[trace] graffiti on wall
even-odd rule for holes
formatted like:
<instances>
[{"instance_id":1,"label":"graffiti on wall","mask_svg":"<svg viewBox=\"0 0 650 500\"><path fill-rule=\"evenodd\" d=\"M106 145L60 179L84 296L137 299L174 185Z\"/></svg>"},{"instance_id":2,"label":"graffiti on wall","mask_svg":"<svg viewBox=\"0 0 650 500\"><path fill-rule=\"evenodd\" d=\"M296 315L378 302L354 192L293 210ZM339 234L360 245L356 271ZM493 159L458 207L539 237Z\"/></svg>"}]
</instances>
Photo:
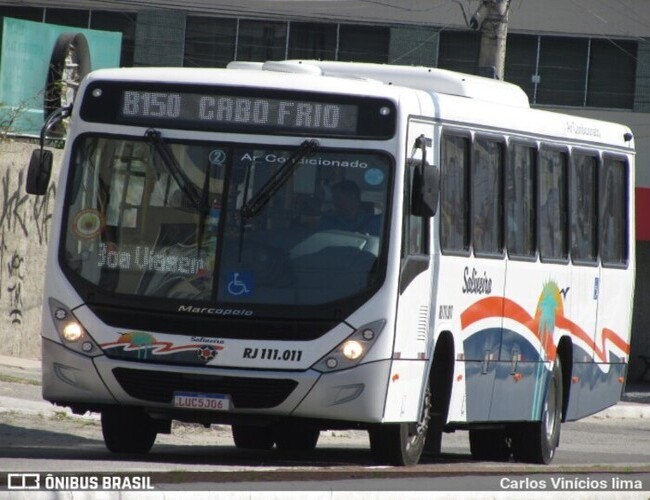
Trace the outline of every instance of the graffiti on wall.
<instances>
[{"instance_id":1,"label":"graffiti on wall","mask_svg":"<svg viewBox=\"0 0 650 500\"><path fill-rule=\"evenodd\" d=\"M10 309L9 314L12 324L22 324L22 309L23 305L22 294L22 287L24 280L24 258L19 255L15 250L8 264L8 271L9 283L7 288L10 298Z\"/></svg>"},{"instance_id":2,"label":"graffiti on wall","mask_svg":"<svg viewBox=\"0 0 650 500\"><path fill-rule=\"evenodd\" d=\"M48 237L48 231L53 209L53 202L56 192L56 186L52 183L44 196L31 196L26 194L24 188L26 175L24 170L7 169L0 179L0 308L5 318L0 317L0 324L6 321L15 328L23 324L25 314L24 307L31 293L31 302L40 300L41 288L30 286L31 282L43 283L38 280L42 278ZM33 279L29 281L30 273Z\"/></svg>"}]
</instances>

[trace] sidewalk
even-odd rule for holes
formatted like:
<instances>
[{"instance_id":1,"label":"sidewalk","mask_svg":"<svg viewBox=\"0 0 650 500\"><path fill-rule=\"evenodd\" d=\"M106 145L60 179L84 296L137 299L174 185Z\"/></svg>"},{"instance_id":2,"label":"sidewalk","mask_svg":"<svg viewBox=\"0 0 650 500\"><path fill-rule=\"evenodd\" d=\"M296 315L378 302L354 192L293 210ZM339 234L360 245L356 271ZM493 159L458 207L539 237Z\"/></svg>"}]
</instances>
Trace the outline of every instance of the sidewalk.
<instances>
[{"instance_id":1,"label":"sidewalk","mask_svg":"<svg viewBox=\"0 0 650 500\"><path fill-rule=\"evenodd\" d=\"M67 408L57 407L41 398L41 368L40 361L16 358L0 355L0 413L11 411L52 415L63 412L72 415ZM628 381L624 395L621 402L588 418L650 418L650 382Z\"/></svg>"}]
</instances>

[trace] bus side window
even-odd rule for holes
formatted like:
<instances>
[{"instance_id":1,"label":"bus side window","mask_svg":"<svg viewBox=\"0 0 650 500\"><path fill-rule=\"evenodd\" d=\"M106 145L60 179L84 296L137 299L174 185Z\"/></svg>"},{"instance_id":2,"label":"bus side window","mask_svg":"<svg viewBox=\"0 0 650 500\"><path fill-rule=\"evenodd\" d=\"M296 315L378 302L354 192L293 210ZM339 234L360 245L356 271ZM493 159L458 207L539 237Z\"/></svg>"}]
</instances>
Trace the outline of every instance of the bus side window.
<instances>
[{"instance_id":1,"label":"bus side window","mask_svg":"<svg viewBox=\"0 0 650 500\"><path fill-rule=\"evenodd\" d=\"M525 257L535 257L536 247L535 179L536 175L536 148L520 144L514 144L511 149L510 158L506 170L505 204L506 214L506 231L508 254L512 256Z\"/></svg>"},{"instance_id":2,"label":"bus side window","mask_svg":"<svg viewBox=\"0 0 650 500\"><path fill-rule=\"evenodd\" d=\"M574 164L570 174L571 232L571 255L574 260L580 262L595 262L597 257L597 234L596 230L597 212L597 177L598 157L591 155L578 153L573 155Z\"/></svg>"},{"instance_id":3,"label":"bus side window","mask_svg":"<svg viewBox=\"0 0 650 500\"><path fill-rule=\"evenodd\" d=\"M617 265L626 264L628 259L627 230L627 202L628 198L626 176L627 178L627 167L625 162L607 157L604 162L602 181L600 185L600 244L601 258L604 265Z\"/></svg>"},{"instance_id":4,"label":"bus side window","mask_svg":"<svg viewBox=\"0 0 650 500\"><path fill-rule=\"evenodd\" d=\"M567 250L566 197L566 178L567 154L559 151L547 149L542 149L540 156L538 195L539 247L541 260L566 260L568 254Z\"/></svg>"},{"instance_id":5,"label":"bus side window","mask_svg":"<svg viewBox=\"0 0 650 500\"><path fill-rule=\"evenodd\" d=\"M503 245L501 214L502 198L503 144L482 138L477 138L474 143L474 154L472 158L472 170L471 174L472 240L475 252L479 255L502 253Z\"/></svg>"},{"instance_id":6,"label":"bus side window","mask_svg":"<svg viewBox=\"0 0 650 500\"><path fill-rule=\"evenodd\" d=\"M469 141L467 137L444 135L441 142L441 185L440 218L440 241L443 252L465 253L469 252L469 218L468 175Z\"/></svg>"}]
</instances>

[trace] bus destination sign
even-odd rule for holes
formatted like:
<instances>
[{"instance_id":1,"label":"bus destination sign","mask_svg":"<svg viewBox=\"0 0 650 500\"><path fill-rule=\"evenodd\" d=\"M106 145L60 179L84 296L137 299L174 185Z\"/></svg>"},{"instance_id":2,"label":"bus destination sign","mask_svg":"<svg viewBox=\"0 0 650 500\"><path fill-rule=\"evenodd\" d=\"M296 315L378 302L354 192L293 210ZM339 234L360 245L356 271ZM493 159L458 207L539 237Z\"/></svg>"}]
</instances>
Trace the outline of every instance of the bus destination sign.
<instances>
[{"instance_id":1,"label":"bus destination sign","mask_svg":"<svg viewBox=\"0 0 650 500\"><path fill-rule=\"evenodd\" d=\"M353 135L357 133L359 109L357 105L349 104L248 96L219 95L179 92L162 92L133 90L129 89L122 92L119 113L120 122L176 122L194 125L204 128L207 124L219 129L230 126L236 129L275 129L305 133L325 133L335 135Z\"/></svg>"},{"instance_id":2,"label":"bus destination sign","mask_svg":"<svg viewBox=\"0 0 650 500\"><path fill-rule=\"evenodd\" d=\"M100 124L249 134L310 136L373 139L390 139L396 132L397 115L395 103L390 98L357 94L338 94L287 88L283 89L260 87L226 86L209 84L182 84L136 81L117 81L97 80L90 83L81 102L80 117L87 122Z\"/></svg>"}]
</instances>

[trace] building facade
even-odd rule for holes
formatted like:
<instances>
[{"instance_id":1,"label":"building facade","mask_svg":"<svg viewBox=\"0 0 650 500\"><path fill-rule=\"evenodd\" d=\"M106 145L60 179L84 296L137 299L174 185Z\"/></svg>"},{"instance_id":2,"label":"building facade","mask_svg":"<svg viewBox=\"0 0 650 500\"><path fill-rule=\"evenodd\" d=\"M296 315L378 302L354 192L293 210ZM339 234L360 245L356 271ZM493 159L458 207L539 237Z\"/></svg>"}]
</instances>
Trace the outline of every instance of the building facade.
<instances>
[{"instance_id":1,"label":"building facade","mask_svg":"<svg viewBox=\"0 0 650 500\"><path fill-rule=\"evenodd\" d=\"M34 0L0 1L0 16L122 33L121 66L167 66L222 67L234 60L320 59L432 66L473 73L478 59L480 34L468 28L467 18L479 7L479 0L386 0L378 3L361 0L318 1L248 0L236 7L224 0L189 0L181 4L168 0L127 1L121 0L58 0L56 9L47 5L51 2ZM630 375L631 380L643 369L636 356L650 354L650 308L644 306L650 298L650 285L645 278L650 271L650 205L650 127L650 3L646 0L548 0L540 1L513 0L510 4L505 72L505 80L521 85L533 106L627 124L634 132L637 149L637 274Z\"/></svg>"}]
</instances>

